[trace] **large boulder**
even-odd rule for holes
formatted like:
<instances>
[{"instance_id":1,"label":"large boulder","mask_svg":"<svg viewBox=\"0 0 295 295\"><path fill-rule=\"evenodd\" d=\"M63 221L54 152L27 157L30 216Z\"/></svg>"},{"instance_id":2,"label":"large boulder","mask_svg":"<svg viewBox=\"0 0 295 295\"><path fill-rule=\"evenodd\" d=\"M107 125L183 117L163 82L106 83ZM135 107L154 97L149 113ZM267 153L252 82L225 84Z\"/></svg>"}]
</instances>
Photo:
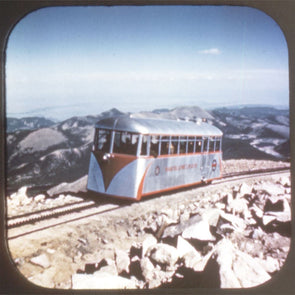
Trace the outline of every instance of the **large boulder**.
<instances>
[{"instance_id":1,"label":"large boulder","mask_svg":"<svg viewBox=\"0 0 295 295\"><path fill-rule=\"evenodd\" d=\"M215 241L216 239L212 234L210 230L210 226L208 222L205 220L201 219L188 227L182 232L182 237L185 239L195 239L201 241Z\"/></svg>"},{"instance_id":2,"label":"large boulder","mask_svg":"<svg viewBox=\"0 0 295 295\"><path fill-rule=\"evenodd\" d=\"M219 265L220 287L223 288L245 288L254 287L264 283L270 279L270 275L266 272L265 268L255 259L251 256L236 249L232 243L228 239L223 239L216 247L215 255L215 259Z\"/></svg>"},{"instance_id":3,"label":"large boulder","mask_svg":"<svg viewBox=\"0 0 295 295\"><path fill-rule=\"evenodd\" d=\"M180 236L178 236L177 244L177 248L179 257L183 260L184 265L186 268L190 268L196 271L202 271L201 267L202 263L201 263L203 258L199 252L187 241Z\"/></svg>"}]
</instances>

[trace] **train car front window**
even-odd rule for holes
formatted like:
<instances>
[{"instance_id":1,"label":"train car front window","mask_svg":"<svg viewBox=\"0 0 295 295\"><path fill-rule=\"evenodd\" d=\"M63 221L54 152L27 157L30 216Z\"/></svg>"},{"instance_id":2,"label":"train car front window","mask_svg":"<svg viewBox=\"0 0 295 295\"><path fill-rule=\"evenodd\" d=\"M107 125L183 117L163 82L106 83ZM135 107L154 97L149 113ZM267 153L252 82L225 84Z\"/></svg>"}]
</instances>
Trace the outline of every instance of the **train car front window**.
<instances>
[{"instance_id":1,"label":"train car front window","mask_svg":"<svg viewBox=\"0 0 295 295\"><path fill-rule=\"evenodd\" d=\"M212 136L209 140L209 152L214 152L215 138L213 137Z\"/></svg>"},{"instance_id":2,"label":"train car front window","mask_svg":"<svg viewBox=\"0 0 295 295\"><path fill-rule=\"evenodd\" d=\"M221 139L219 138L217 138L216 142L215 151L221 151Z\"/></svg>"},{"instance_id":3,"label":"train car front window","mask_svg":"<svg viewBox=\"0 0 295 295\"><path fill-rule=\"evenodd\" d=\"M128 132L121 132L117 131L115 132L114 143L113 152L116 153L132 155L136 155L137 151L138 141L139 135L137 134L132 134Z\"/></svg>"},{"instance_id":4,"label":"train car front window","mask_svg":"<svg viewBox=\"0 0 295 295\"><path fill-rule=\"evenodd\" d=\"M109 130L100 129L97 134L99 135L95 138L97 138L96 149L103 152L107 152L106 153L110 151L111 135L111 131Z\"/></svg>"}]
</instances>

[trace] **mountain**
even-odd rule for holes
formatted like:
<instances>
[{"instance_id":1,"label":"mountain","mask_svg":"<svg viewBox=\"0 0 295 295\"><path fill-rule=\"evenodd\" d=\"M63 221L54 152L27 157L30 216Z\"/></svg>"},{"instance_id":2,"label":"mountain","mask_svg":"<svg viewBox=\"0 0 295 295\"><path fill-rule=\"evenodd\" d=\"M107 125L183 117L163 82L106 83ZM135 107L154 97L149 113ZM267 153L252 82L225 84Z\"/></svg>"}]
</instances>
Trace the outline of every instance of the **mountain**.
<instances>
[{"instance_id":1,"label":"mountain","mask_svg":"<svg viewBox=\"0 0 295 295\"><path fill-rule=\"evenodd\" d=\"M45 127L49 127L55 124L55 122L49 119L48 119L41 117L29 117L25 118L20 118L22 119L14 118L7 118L7 131L8 133L13 132L19 130L30 130L37 129Z\"/></svg>"},{"instance_id":2,"label":"mountain","mask_svg":"<svg viewBox=\"0 0 295 295\"><path fill-rule=\"evenodd\" d=\"M51 126L33 130L20 130L7 134L7 144L8 190L13 191L17 188L24 185L29 186L31 185L43 187L50 187L63 182L71 182L88 173L89 158L94 136L94 128L95 124L98 120L116 115L121 115L124 113L114 109L96 116L74 117L69 119L55 124Z\"/></svg>"},{"instance_id":3,"label":"mountain","mask_svg":"<svg viewBox=\"0 0 295 295\"><path fill-rule=\"evenodd\" d=\"M223 141L224 157L225 159L232 158L241 158L274 159L272 160L280 159L284 160L290 157L289 134L289 111L266 107L244 107L242 108L221 108L210 111L214 119L214 124L223 131L224 135Z\"/></svg>"},{"instance_id":4,"label":"mountain","mask_svg":"<svg viewBox=\"0 0 295 295\"><path fill-rule=\"evenodd\" d=\"M35 122L36 124L29 125L24 123L19 125L20 129L15 130L15 121L8 119L7 133L7 167L8 177L7 181L8 191L15 191L20 187L26 185L38 190L38 186L43 189L52 187L64 182L71 182L75 181L88 173L89 160L94 136L94 127L96 122L101 119L125 114L116 109L112 109L95 116L73 117L58 123L54 123L46 120L38 122L35 118L30 121L28 117L21 122ZM223 159L260 159L283 160L288 158L290 154L289 137L289 112L285 110L278 110L271 108L239 108L233 109L221 108L207 112L198 107L183 107L170 110L165 109L132 114L136 117L149 117L171 119L186 119L193 120L204 117L223 131ZM42 127L35 127L44 122ZM31 129L26 128L31 125Z\"/></svg>"}]
</instances>

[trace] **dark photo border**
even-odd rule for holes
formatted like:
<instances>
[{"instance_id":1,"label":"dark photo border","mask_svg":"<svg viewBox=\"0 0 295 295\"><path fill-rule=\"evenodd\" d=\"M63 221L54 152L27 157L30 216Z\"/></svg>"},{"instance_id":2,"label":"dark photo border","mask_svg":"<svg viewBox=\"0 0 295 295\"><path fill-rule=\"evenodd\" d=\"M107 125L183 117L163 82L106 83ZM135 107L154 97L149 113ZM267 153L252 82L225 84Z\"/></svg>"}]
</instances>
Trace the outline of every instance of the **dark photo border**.
<instances>
[{"instance_id":1,"label":"dark photo border","mask_svg":"<svg viewBox=\"0 0 295 295\"><path fill-rule=\"evenodd\" d=\"M0 164L0 187L1 191L0 208L0 294L113 294L224 294L295 294L295 261L294 238L295 234L294 211L295 205L294 196L295 133L294 127L295 117L295 17L295 0L194 0L175 0L165 1L148 0L144 1L136 0L132 1L120 0L99 1L91 0L0 0L0 48L1 52L0 59L0 77L1 81L0 88L0 101L1 105L0 110L1 114L0 119L0 151L1 155ZM5 76L6 49L9 36L16 24L29 13L41 8L56 6L86 6L135 5L223 5L246 6L259 9L267 14L275 20L282 30L285 36L287 42L289 55L289 84L290 102L289 106L290 114L291 170L292 200L292 223L291 246L289 254L285 264L278 274L268 282L260 286L248 289L176 289L142 290L116 290L112 291L98 290L84 290L47 289L35 285L31 283L21 275L13 263L9 255L6 231L6 195L5 191L6 183L6 109Z\"/></svg>"}]
</instances>

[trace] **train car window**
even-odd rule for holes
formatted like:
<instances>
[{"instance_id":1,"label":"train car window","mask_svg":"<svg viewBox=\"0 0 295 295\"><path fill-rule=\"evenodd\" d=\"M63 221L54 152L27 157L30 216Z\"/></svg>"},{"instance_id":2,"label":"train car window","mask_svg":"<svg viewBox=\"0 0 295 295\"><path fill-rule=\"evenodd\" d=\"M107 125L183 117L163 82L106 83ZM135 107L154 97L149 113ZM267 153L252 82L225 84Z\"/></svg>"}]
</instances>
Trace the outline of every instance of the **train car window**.
<instances>
[{"instance_id":1,"label":"train car window","mask_svg":"<svg viewBox=\"0 0 295 295\"><path fill-rule=\"evenodd\" d=\"M103 152L110 152L111 135L111 131L110 130L106 130L100 129L99 131L98 129L98 133L97 140L96 149Z\"/></svg>"},{"instance_id":2,"label":"train car window","mask_svg":"<svg viewBox=\"0 0 295 295\"><path fill-rule=\"evenodd\" d=\"M141 146L141 150L140 155L147 155L148 147L148 137L147 135L143 135L142 138Z\"/></svg>"},{"instance_id":3,"label":"train car window","mask_svg":"<svg viewBox=\"0 0 295 295\"><path fill-rule=\"evenodd\" d=\"M116 131L115 133L114 144L113 152L116 153L127 154L132 155L136 155L139 135L135 134L132 134L128 132L120 132Z\"/></svg>"},{"instance_id":4,"label":"train car window","mask_svg":"<svg viewBox=\"0 0 295 295\"><path fill-rule=\"evenodd\" d=\"M159 140L159 136L151 136L150 141L150 155L153 156L158 156L159 154L159 145L160 141Z\"/></svg>"},{"instance_id":5,"label":"train car window","mask_svg":"<svg viewBox=\"0 0 295 295\"><path fill-rule=\"evenodd\" d=\"M179 153L182 154L186 153L187 147L187 137L182 137L184 136L180 137L180 149Z\"/></svg>"},{"instance_id":6,"label":"train car window","mask_svg":"<svg viewBox=\"0 0 295 295\"><path fill-rule=\"evenodd\" d=\"M172 154L177 154L178 152L178 146L179 138L176 136L172 136L171 139L171 143L169 147L169 153Z\"/></svg>"},{"instance_id":7,"label":"train car window","mask_svg":"<svg viewBox=\"0 0 295 295\"><path fill-rule=\"evenodd\" d=\"M203 147L202 152L207 152L208 150L208 140L209 142L208 138L204 138L203 143Z\"/></svg>"},{"instance_id":8,"label":"train car window","mask_svg":"<svg viewBox=\"0 0 295 295\"><path fill-rule=\"evenodd\" d=\"M219 138L217 138L216 142L215 151L220 151L221 149L221 139Z\"/></svg>"},{"instance_id":9,"label":"train car window","mask_svg":"<svg viewBox=\"0 0 295 295\"><path fill-rule=\"evenodd\" d=\"M115 153L116 153L120 152L121 138L121 132L115 132L114 140L113 151Z\"/></svg>"},{"instance_id":10,"label":"train car window","mask_svg":"<svg viewBox=\"0 0 295 295\"><path fill-rule=\"evenodd\" d=\"M209 152L214 152L215 140L214 136L213 138L212 136L209 140Z\"/></svg>"},{"instance_id":11,"label":"train car window","mask_svg":"<svg viewBox=\"0 0 295 295\"><path fill-rule=\"evenodd\" d=\"M202 138L196 138L196 144L195 151L196 153L200 153L202 150Z\"/></svg>"},{"instance_id":12,"label":"train car window","mask_svg":"<svg viewBox=\"0 0 295 295\"><path fill-rule=\"evenodd\" d=\"M170 140L169 136L162 136L161 139L161 155L165 155L169 154L169 150Z\"/></svg>"},{"instance_id":13,"label":"train car window","mask_svg":"<svg viewBox=\"0 0 295 295\"><path fill-rule=\"evenodd\" d=\"M188 137L188 143L187 152L190 153L194 153L195 149L195 137Z\"/></svg>"}]
</instances>

